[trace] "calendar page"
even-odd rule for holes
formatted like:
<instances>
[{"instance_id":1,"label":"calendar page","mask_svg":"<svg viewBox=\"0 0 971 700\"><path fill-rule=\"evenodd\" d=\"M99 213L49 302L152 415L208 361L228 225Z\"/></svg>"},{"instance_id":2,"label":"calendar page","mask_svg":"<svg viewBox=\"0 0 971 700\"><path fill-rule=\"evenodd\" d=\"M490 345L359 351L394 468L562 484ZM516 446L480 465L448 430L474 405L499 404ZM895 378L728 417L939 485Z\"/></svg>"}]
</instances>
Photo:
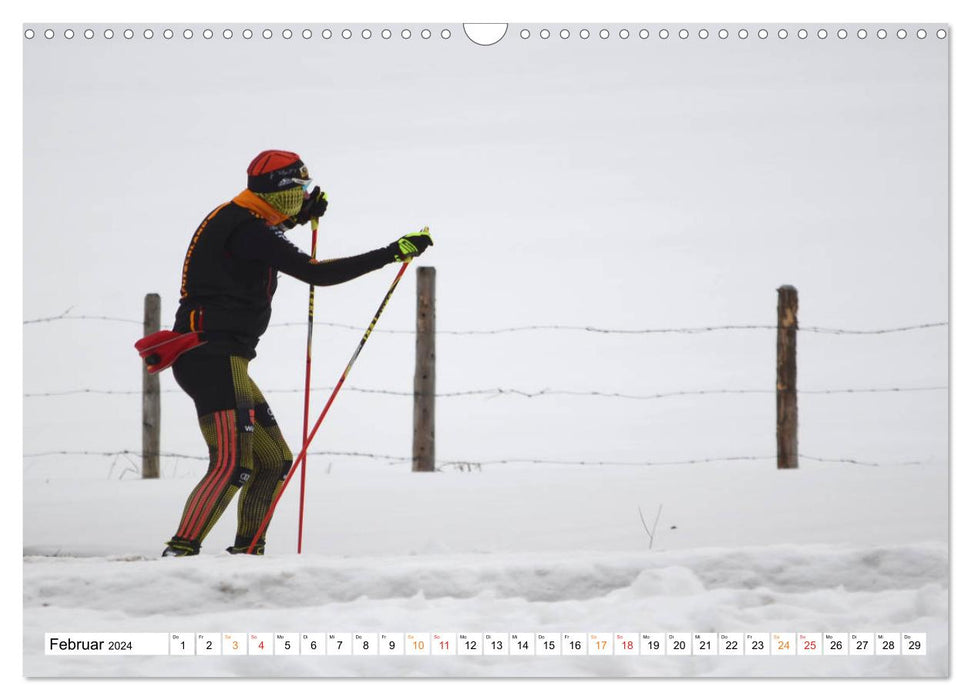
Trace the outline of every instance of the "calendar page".
<instances>
[{"instance_id":1,"label":"calendar page","mask_svg":"<svg viewBox=\"0 0 971 700\"><path fill-rule=\"evenodd\" d=\"M30 678L556 678L949 678L950 25L939 11L915 21L760 21L659 21L641 10L625 19L503 22L335 20L319 9L304 19L289 13L277 21L77 21L78 14L22 23L23 97L23 674Z\"/></svg>"}]
</instances>

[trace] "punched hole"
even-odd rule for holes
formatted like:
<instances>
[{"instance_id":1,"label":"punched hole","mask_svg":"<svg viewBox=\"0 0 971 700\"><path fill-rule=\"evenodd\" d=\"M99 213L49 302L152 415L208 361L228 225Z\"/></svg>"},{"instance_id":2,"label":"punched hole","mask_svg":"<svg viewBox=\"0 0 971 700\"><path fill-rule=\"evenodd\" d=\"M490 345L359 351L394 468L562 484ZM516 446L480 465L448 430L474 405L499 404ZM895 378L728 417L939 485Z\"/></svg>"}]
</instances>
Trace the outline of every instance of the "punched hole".
<instances>
[{"instance_id":1,"label":"punched hole","mask_svg":"<svg viewBox=\"0 0 971 700\"><path fill-rule=\"evenodd\" d=\"M474 43L480 46L491 46L503 39L508 29L508 24L502 23L468 23L463 25L463 29L467 37Z\"/></svg>"}]
</instances>

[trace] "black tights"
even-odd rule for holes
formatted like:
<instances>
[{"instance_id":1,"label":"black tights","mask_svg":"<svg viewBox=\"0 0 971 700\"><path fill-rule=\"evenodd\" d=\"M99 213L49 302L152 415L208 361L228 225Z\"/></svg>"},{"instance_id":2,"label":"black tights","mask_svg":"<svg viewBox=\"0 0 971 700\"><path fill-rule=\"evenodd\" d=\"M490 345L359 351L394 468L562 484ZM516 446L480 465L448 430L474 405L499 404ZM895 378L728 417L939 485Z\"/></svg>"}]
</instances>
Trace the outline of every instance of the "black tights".
<instances>
[{"instance_id":1,"label":"black tights","mask_svg":"<svg viewBox=\"0 0 971 700\"><path fill-rule=\"evenodd\" d=\"M237 356L209 354L190 350L172 366L176 381L195 403L202 433L209 450L209 469L188 497L174 541L197 548L239 491L236 546L248 546L284 482L292 464L293 456L261 391L248 375L248 359Z\"/></svg>"}]
</instances>

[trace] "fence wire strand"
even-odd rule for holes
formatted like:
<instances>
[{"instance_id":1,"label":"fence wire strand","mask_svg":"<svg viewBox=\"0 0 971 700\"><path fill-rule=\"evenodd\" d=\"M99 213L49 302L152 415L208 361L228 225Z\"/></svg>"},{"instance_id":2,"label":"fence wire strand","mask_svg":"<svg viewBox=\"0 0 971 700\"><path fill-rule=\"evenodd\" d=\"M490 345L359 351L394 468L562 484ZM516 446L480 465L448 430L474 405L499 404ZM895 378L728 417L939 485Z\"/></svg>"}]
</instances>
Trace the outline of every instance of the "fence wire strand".
<instances>
[{"instance_id":1,"label":"fence wire strand","mask_svg":"<svg viewBox=\"0 0 971 700\"><path fill-rule=\"evenodd\" d=\"M710 389L686 390L648 394L633 394L592 390L587 391L546 388L532 391L514 388L496 387L447 392L435 392L435 398L487 397L515 396L529 399L553 396L615 398L633 400L652 400L688 396L717 395L774 394L776 389ZM878 387L815 389L801 389L797 392L802 395L928 392L947 390L947 385L916 387ZM23 394L23 398L59 397L77 395L110 395L127 396L142 395L142 390L120 390L80 388L76 389L51 392L28 392ZM344 390L351 392L402 397L414 397L414 391L369 388L345 386ZM266 389L264 394L302 393L304 388ZM312 387L313 392L331 392L334 387ZM164 389L159 393L182 394L180 389Z\"/></svg>"},{"instance_id":2,"label":"fence wire strand","mask_svg":"<svg viewBox=\"0 0 971 700\"><path fill-rule=\"evenodd\" d=\"M461 336L492 335L533 331L563 331L626 335L674 334L697 334L724 331L749 330L778 330L777 324L733 324L684 327L632 329L610 328L582 325L540 324L486 329L473 329L459 330L437 329L436 334ZM947 320L913 325L874 329L852 329L815 326L800 326L798 330L809 333L861 335L876 335L903 332L949 326ZM69 309L60 315L24 320L22 325L27 325L72 320L98 320L143 325L143 321L139 320L107 316L85 315L71 315ZM316 321L314 325L364 332L365 327L335 322ZM398 334L416 334L415 329L390 329L374 328L373 333ZM270 327L306 327L306 321L270 323Z\"/></svg>"},{"instance_id":3,"label":"fence wire strand","mask_svg":"<svg viewBox=\"0 0 971 700\"><path fill-rule=\"evenodd\" d=\"M707 457L677 460L615 461L609 460L570 460L523 458L436 460L436 466L471 466L475 467L520 464L556 466L662 467L738 462L776 461L777 456L742 456ZM90 456L118 458L122 456L142 458L143 452L136 450L53 450L23 454L24 459L57 456ZM844 464L873 467L910 466L923 466L927 460L915 460L881 463L845 457L818 457L799 453L799 459L827 464ZM412 457L356 451L343 451L323 450L308 452L309 457L321 456L363 458L399 464L412 462ZM208 456L170 452L159 452L157 456L166 458L208 461Z\"/></svg>"}]
</instances>

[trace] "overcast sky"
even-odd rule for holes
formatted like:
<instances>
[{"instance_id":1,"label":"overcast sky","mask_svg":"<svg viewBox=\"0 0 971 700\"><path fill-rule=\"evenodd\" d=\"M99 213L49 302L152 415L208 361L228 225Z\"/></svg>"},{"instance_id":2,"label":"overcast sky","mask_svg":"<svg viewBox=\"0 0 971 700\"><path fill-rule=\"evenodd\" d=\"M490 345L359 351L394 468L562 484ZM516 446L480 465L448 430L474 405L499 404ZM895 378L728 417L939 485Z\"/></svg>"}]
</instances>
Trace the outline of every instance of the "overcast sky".
<instances>
[{"instance_id":1,"label":"overcast sky","mask_svg":"<svg viewBox=\"0 0 971 700\"><path fill-rule=\"evenodd\" d=\"M916 26L906 25L907 39L866 37L836 38L837 25L801 41L793 24L783 41L776 25L728 25L730 38L659 38L660 25L630 25L631 37L619 39L620 25L551 25L552 38L539 38L540 26L511 25L504 40L489 48L472 45L459 26L429 25L432 37L378 36L384 25L333 25L333 39L279 36L239 38L243 25L215 25L216 38L182 39L180 24L173 39L144 39L139 24L134 39L104 39L98 24L93 39L24 40L24 319L70 314L140 320L145 292L161 293L165 325L173 319L185 246L200 219L245 187L245 166L260 149L281 148L299 152L332 201L320 228L322 258L365 251L428 224L437 244L419 261L438 270L438 327L445 331L553 324L632 329L775 323L776 287L793 283L801 293L801 325L868 330L944 321L948 318L948 40L915 38ZM774 453L774 398L770 394L636 400L587 397L439 399L439 459L670 460ZM527 331L483 336L439 336L439 392L495 387L651 394L676 391L774 388L775 335L770 331L651 335L607 335L565 331ZM942 465L947 459L947 393L805 397L800 447L810 454L880 461L929 460ZM946 328L880 336L800 335L800 389L942 386L948 382ZM78 389L138 391L142 377L132 343L142 334L138 323L72 320L24 326L24 390L27 394ZM137 394L24 398L24 451L111 450L140 448L140 404ZM266 391L291 443L297 443L302 405L299 392L305 351L306 285L286 279L274 302L274 323L261 344L250 373ZM349 392L340 398L315 448L403 455L410 453L411 405L408 398ZM412 384L413 336L376 332L350 377L350 386L407 391ZM366 326L395 271L390 268L317 295L317 321ZM174 391L163 400L163 452L203 453L190 400ZM321 324L315 333L315 386L333 385L361 335ZM378 329L414 327L414 276L408 273ZM69 462L80 472L103 477L104 458ZM26 476L50 469L50 459L27 459ZM310 232L301 228L290 237L309 250ZM335 35L346 26L354 32L349 41ZM177 389L168 372L162 390Z\"/></svg>"}]
</instances>

